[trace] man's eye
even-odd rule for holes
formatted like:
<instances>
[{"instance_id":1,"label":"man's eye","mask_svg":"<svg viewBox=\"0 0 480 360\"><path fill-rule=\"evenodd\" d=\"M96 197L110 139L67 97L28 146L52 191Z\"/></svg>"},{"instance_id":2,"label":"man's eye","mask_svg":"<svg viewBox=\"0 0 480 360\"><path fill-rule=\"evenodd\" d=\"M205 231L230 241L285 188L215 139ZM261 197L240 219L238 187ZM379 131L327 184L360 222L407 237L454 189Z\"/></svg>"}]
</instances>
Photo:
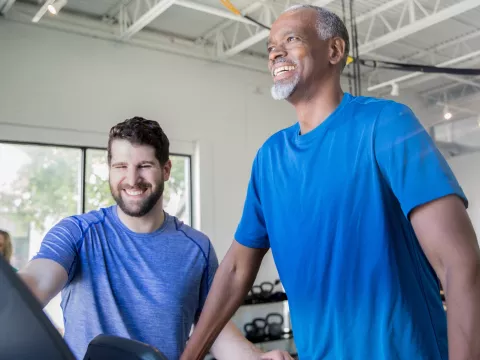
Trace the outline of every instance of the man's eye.
<instances>
[{"instance_id":1,"label":"man's eye","mask_svg":"<svg viewBox=\"0 0 480 360\"><path fill-rule=\"evenodd\" d=\"M297 40L297 37L291 36L287 38L287 42L291 42L292 41Z\"/></svg>"}]
</instances>

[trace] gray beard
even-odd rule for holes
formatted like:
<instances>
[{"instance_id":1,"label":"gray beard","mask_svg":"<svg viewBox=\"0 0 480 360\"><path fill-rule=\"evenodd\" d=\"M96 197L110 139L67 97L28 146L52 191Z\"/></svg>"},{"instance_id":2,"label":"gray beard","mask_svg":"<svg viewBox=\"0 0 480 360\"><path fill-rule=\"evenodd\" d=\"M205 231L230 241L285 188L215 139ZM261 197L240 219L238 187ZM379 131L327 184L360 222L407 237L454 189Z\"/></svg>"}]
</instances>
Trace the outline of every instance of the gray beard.
<instances>
[{"instance_id":1,"label":"gray beard","mask_svg":"<svg viewBox=\"0 0 480 360\"><path fill-rule=\"evenodd\" d=\"M271 88L271 94L274 100L284 100L291 96L291 95L294 91L300 79L298 75L296 75L293 79L284 82L280 81L276 83L273 84Z\"/></svg>"}]
</instances>

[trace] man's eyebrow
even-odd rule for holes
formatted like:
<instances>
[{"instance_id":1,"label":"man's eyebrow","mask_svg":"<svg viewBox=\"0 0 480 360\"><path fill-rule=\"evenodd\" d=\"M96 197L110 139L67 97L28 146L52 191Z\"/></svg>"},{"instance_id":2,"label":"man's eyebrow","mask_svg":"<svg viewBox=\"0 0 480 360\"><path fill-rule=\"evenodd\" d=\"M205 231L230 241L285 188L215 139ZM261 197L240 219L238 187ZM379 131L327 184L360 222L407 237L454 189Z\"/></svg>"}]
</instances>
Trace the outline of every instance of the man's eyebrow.
<instances>
[{"instance_id":1,"label":"man's eyebrow","mask_svg":"<svg viewBox=\"0 0 480 360\"><path fill-rule=\"evenodd\" d=\"M139 163L141 164L139 165L147 165L145 164L151 165L155 165L155 162L153 161L143 161Z\"/></svg>"},{"instance_id":2,"label":"man's eyebrow","mask_svg":"<svg viewBox=\"0 0 480 360\"><path fill-rule=\"evenodd\" d=\"M126 165L126 162L120 161L116 161L118 162L112 162L111 166L113 166Z\"/></svg>"},{"instance_id":3,"label":"man's eyebrow","mask_svg":"<svg viewBox=\"0 0 480 360\"><path fill-rule=\"evenodd\" d=\"M282 38L291 35L289 36L295 35L293 36L298 36L297 32L290 29L286 30L283 30L280 34L281 39ZM267 39L266 44L267 48L272 42L272 40L270 37L269 39Z\"/></svg>"}]
</instances>

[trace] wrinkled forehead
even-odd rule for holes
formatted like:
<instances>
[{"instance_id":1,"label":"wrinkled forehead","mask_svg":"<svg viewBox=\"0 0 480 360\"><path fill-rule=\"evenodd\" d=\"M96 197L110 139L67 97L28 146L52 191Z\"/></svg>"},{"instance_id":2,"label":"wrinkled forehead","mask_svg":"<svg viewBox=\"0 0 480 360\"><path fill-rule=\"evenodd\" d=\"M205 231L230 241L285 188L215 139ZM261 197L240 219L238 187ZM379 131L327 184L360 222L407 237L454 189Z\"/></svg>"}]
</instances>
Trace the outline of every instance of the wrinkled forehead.
<instances>
[{"instance_id":1,"label":"wrinkled forehead","mask_svg":"<svg viewBox=\"0 0 480 360\"><path fill-rule=\"evenodd\" d=\"M272 25L268 40L272 41L275 39L281 38L291 34L306 35L312 32L316 32L316 23L317 19L315 11L308 9L297 9L281 14Z\"/></svg>"}]
</instances>

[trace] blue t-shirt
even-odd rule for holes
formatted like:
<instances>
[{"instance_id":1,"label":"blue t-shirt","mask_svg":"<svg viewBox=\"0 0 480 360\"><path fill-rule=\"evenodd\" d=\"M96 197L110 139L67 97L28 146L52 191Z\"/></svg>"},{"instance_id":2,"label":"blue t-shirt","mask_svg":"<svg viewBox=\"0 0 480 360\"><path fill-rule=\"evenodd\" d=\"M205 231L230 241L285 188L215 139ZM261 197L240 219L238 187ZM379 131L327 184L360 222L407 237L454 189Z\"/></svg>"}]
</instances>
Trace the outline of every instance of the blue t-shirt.
<instances>
[{"instance_id":1,"label":"blue t-shirt","mask_svg":"<svg viewBox=\"0 0 480 360\"><path fill-rule=\"evenodd\" d=\"M235 236L239 243L252 248L271 248L282 282L288 295L294 336L301 360L349 360L353 359L384 360L434 360L447 359L447 338L446 315L441 302L438 279L422 251L409 219L409 214L415 207L450 194L457 194L467 204L464 194L446 162L423 127L409 108L396 102L365 97L355 97L346 93L337 109L318 127L301 136L298 123L275 134L259 149L254 161L242 217Z\"/></svg>"},{"instance_id":2,"label":"blue t-shirt","mask_svg":"<svg viewBox=\"0 0 480 360\"><path fill-rule=\"evenodd\" d=\"M39 253L34 257L54 260L64 267L70 279L62 292L61 306L64 314L65 340L77 358L82 359L91 340L99 334L115 335L133 339L152 345L164 353L168 359L178 359L184 348L192 326L199 316L218 265L218 260L209 239L203 234L180 222L177 218L167 214L163 225L153 233L141 234L129 230L117 217L117 206L64 219L51 229L43 240Z\"/></svg>"}]
</instances>

